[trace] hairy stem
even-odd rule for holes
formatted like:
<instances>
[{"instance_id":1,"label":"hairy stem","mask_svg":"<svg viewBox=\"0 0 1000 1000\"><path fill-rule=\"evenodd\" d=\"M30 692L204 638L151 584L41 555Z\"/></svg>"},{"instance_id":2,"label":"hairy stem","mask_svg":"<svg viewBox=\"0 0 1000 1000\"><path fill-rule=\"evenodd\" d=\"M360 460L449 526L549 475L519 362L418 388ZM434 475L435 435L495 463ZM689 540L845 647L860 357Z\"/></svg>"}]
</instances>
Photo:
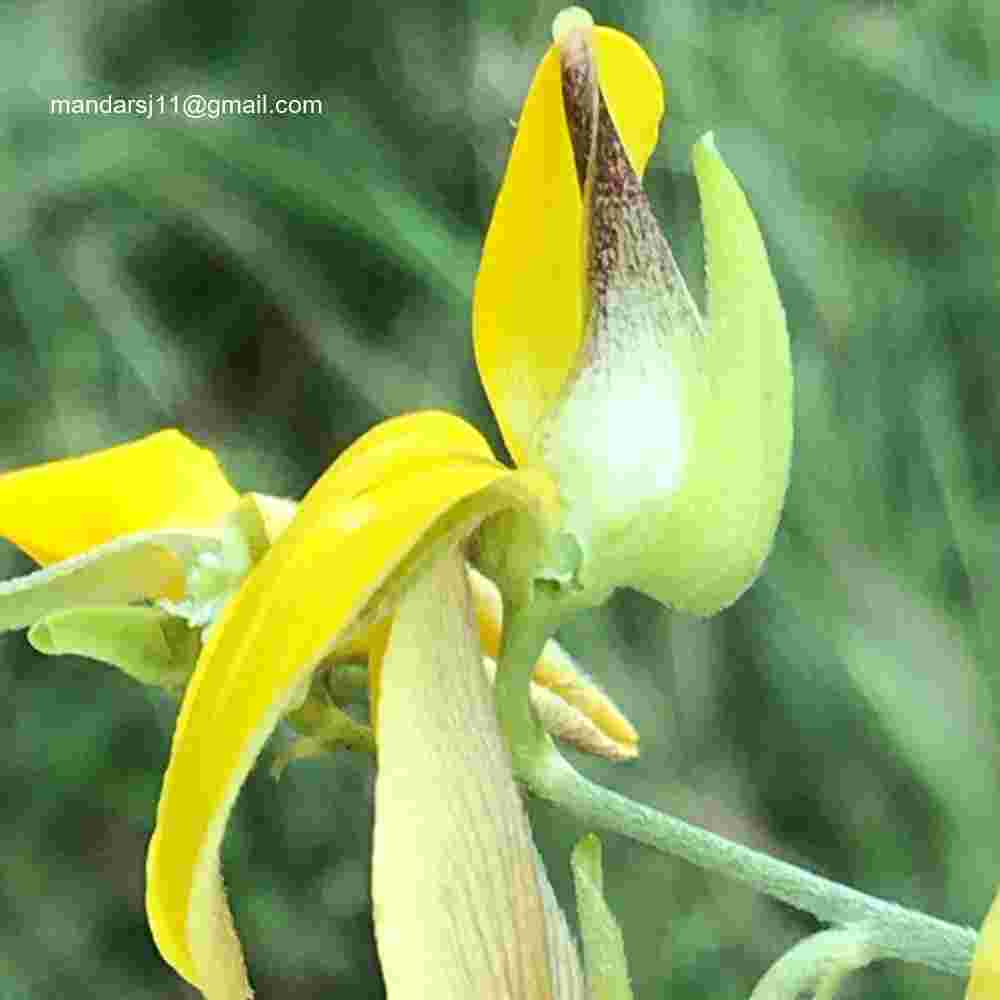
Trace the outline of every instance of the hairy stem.
<instances>
[{"instance_id":1,"label":"hairy stem","mask_svg":"<svg viewBox=\"0 0 1000 1000\"><path fill-rule=\"evenodd\" d=\"M515 774L539 758L549 743L545 732L533 713L530 701L530 683L534 668L549 637L554 631L554 608L545 601L534 601L520 608L505 601L503 634L495 684L495 695L498 717L513 759Z\"/></svg>"},{"instance_id":2,"label":"hairy stem","mask_svg":"<svg viewBox=\"0 0 1000 1000\"><path fill-rule=\"evenodd\" d=\"M869 942L881 957L912 961L958 976L968 977L977 938L975 932L864 893L722 837L591 782L566 761L533 716L527 692L533 667L558 618L558 606L533 602L522 608L505 608L505 625L496 685L498 715L511 752L515 775L533 794L565 809L588 827L614 832L712 871L720 872L833 925L864 923L871 927Z\"/></svg>"},{"instance_id":3,"label":"hairy stem","mask_svg":"<svg viewBox=\"0 0 1000 1000\"><path fill-rule=\"evenodd\" d=\"M976 932L866 894L750 848L629 799L588 780L578 772L553 747L524 780L533 793L567 810L584 824L620 834L664 852L677 855L705 869L722 873L829 923L840 925L867 921L872 927L870 942L882 957L913 961L959 976L968 976L976 941Z\"/></svg>"}]
</instances>

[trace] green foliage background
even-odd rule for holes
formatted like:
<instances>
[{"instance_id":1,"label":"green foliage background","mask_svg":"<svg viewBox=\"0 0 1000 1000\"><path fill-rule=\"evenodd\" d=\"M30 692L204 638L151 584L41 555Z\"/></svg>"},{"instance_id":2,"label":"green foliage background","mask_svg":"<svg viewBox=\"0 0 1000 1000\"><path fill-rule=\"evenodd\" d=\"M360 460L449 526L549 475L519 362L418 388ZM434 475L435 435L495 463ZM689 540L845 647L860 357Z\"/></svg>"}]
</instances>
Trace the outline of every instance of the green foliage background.
<instances>
[{"instance_id":1,"label":"green foliage background","mask_svg":"<svg viewBox=\"0 0 1000 1000\"><path fill-rule=\"evenodd\" d=\"M708 128L749 192L768 241L792 329L797 377L797 444L786 516L764 578L734 608L708 623L682 620L629 593L566 631L565 639L641 728L644 752L637 765L581 765L625 792L839 879L958 922L979 924L1000 875L998 750L1000 352L996 328L1000 295L1000 8L990 0L799 3L594 2L593 14L638 36L666 77L671 109L647 185L697 295L704 292L697 200L687 151ZM470 298L478 253L522 100L558 2L343 3L162 0L9 0L1 6L0 469L114 444L171 424L217 450L239 487L299 496L345 445L383 415L441 405L466 415L500 443L471 361ZM0 999L193 997L156 956L142 916L143 861L176 708L99 664L36 656L19 634L0 638ZM372 763L346 755L293 765L278 784L260 766L242 796L226 845L226 877L260 997L381 996L367 901ZM769 963L814 924L810 919L687 864L608 837L606 891L623 925L639 998L745 998ZM51 116L50 97L200 93L213 98L260 94L324 99L322 116L206 119ZM854 979L844 997L959 998L963 984L919 968L884 964ZM569 902L568 848L583 831L548 808L532 808L539 839L561 896ZM30 566L9 546L0 552L5 577Z\"/></svg>"}]
</instances>

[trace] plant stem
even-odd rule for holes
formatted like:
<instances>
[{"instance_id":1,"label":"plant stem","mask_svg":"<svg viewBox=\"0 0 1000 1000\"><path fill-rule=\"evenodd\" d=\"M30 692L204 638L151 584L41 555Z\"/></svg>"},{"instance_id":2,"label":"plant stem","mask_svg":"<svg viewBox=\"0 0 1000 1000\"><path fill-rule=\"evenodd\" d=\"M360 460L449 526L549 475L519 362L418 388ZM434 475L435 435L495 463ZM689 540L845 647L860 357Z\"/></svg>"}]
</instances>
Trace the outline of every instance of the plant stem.
<instances>
[{"instance_id":1,"label":"plant stem","mask_svg":"<svg viewBox=\"0 0 1000 1000\"><path fill-rule=\"evenodd\" d=\"M975 932L847 887L631 800L588 780L573 768L553 746L525 780L535 794L563 808L589 826L618 833L666 853L677 855L707 870L724 874L834 925L868 921L872 926L871 941L882 957L914 961L957 976L968 976L977 937Z\"/></svg>"},{"instance_id":2,"label":"plant stem","mask_svg":"<svg viewBox=\"0 0 1000 1000\"><path fill-rule=\"evenodd\" d=\"M722 873L833 925L865 923L871 927L869 942L881 957L917 962L957 976L968 977L977 938L975 932L864 893L732 841L630 799L590 781L568 763L533 716L529 699L529 684L536 661L562 614L558 602L541 600L519 607L505 605L504 629L496 682L497 711L518 779L534 794L563 808L589 827L620 834L663 852L676 855L707 870Z\"/></svg>"},{"instance_id":3,"label":"plant stem","mask_svg":"<svg viewBox=\"0 0 1000 1000\"><path fill-rule=\"evenodd\" d=\"M541 599L519 607L504 601L504 624L495 685L495 695L498 717L513 759L515 774L539 759L547 744L546 734L534 715L530 703L530 683L535 665L549 636L555 631L554 607Z\"/></svg>"}]
</instances>

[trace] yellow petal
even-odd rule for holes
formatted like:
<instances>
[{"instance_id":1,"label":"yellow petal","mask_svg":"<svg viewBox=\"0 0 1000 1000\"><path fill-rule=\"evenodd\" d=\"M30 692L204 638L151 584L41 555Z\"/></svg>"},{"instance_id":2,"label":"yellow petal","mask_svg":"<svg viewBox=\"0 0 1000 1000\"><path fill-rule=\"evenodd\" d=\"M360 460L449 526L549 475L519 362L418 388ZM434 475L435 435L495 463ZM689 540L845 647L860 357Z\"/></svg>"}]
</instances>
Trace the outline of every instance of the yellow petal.
<instances>
[{"instance_id":1,"label":"yellow petal","mask_svg":"<svg viewBox=\"0 0 1000 1000\"><path fill-rule=\"evenodd\" d=\"M515 141L486 239L475 291L474 330L477 365L506 443L517 465L529 460L531 435L561 388L573 364L583 335L584 250L581 197L563 107L559 48L553 45L542 60L522 109ZM655 144L664 106L662 86L654 66L635 40L611 28L596 28L593 35L602 89L636 171L641 174Z\"/></svg>"},{"instance_id":2,"label":"yellow petal","mask_svg":"<svg viewBox=\"0 0 1000 1000\"><path fill-rule=\"evenodd\" d=\"M1000 995L1000 893L998 893L983 924L974 957L972 971L966 995L966 1000L996 1000Z\"/></svg>"},{"instance_id":3,"label":"yellow petal","mask_svg":"<svg viewBox=\"0 0 1000 1000\"><path fill-rule=\"evenodd\" d=\"M306 495L293 521L248 577L204 651L182 705L149 854L147 901L154 938L166 959L213 1000L243 997L247 990L239 945L231 926L218 872L218 853L227 817L250 766L280 717L304 691L312 669L350 629L394 574L398 585L401 567L414 568L422 549L441 538L461 537L483 516L512 505L531 507L550 498L551 483L533 472L513 473L481 453L423 454L418 462L389 447L382 462L382 479L374 472L372 455L392 438L383 426L378 432L382 440L354 451L364 474L341 460ZM361 492L353 495L359 482L371 484ZM427 417L411 417L414 427Z\"/></svg>"},{"instance_id":4,"label":"yellow petal","mask_svg":"<svg viewBox=\"0 0 1000 1000\"><path fill-rule=\"evenodd\" d=\"M214 455L175 430L165 430L125 445L70 459L61 460L0 475L0 533L44 565L64 559L120 536L170 527L196 527L212 523L233 507L239 498L225 478Z\"/></svg>"},{"instance_id":5,"label":"yellow petal","mask_svg":"<svg viewBox=\"0 0 1000 1000\"><path fill-rule=\"evenodd\" d=\"M369 666L369 687L370 721L373 732L377 734L378 730L381 693L382 667L391 629L392 619L387 618L378 622L365 633L366 649Z\"/></svg>"},{"instance_id":6,"label":"yellow petal","mask_svg":"<svg viewBox=\"0 0 1000 1000\"><path fill-rule=\"evenodd\" d=\"M481 665L461 553L453 550L419 576L403 598L394 620L383 663L373 862L374 918L382 970L389 998L432 997L438 1000L574 997L584 996L578 962L564 922L547 906L531 835ZM560 967L549 969L549 953L559 955Z\"/></svg>"},{"instance_id":7,"label":"yellow petal","mask_svg":"<svg viewBox=\"0 0 1000 1000\"><path fill-rule=\"evenodd\" d=\"M459 454L489 462L496 462L491 449L483 436L469 423L454 415L443 411L428 410L411 413L381 422L366 433L342 453L331 468L327 496L353 497L391 475L398 475L447 454Z\"/></svg>"}]
</instances>

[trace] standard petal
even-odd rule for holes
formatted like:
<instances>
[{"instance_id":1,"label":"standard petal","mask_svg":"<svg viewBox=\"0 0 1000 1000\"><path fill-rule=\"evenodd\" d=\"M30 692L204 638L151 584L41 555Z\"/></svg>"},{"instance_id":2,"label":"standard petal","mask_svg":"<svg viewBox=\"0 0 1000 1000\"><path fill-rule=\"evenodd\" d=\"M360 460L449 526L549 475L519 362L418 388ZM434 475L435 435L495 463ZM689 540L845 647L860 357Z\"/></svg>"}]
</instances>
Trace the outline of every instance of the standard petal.
<instances>
[{"instance_id":1,"label":"standard petal","mask_svg":"<svg viewBox=\"0 0 1000 1000\"><path fill-rule=\"evenodd\" d=\"M573 364L583 335L584 285L584 239L581 197L564 113L559 46L552 45L541 62L523 106L514 143L483 250L474 298L474 332L477 366L514 462L522 466L531 456L529 442L536 427L560 391ZM636 171L641 175L656 140L664 106L662 85L654 66L636 41L617 31L602 27L593 30L602 89Z\"/></svg>"},{"instance_id":2,"label":"standard petal","mask_svg":"<svg viewBox=\"0 0 1000 1000\"><path fill-rule=\"evenodd\" d=\"M196 527L213 523L235 505L239 497L225 478L214 455L175 430L166 430L127 444L75 458L61 460L0 475L0 533L43 565L62 560L123 535L171 527Z\"/></svg>"},{"instance_id":3,"label":"standard petal","mask_svg":"<svg viewBox=\"0 0 1000 1000\"><path fill-rule=\"evenodd\" d=\"M656 540L657 570L634 584L664 603L696 614L709 615L734 601L754 580L771 546L787 487L792 440L792 370L785 318L763 240L745 194L715 148L710 135L697 144L692 155L701 198L708 279L708 329L701 354L702 379L689 378L695 436L690 446L690 464L671 508L647 520L642 530Z\"/></svg>"},{"instance_id":4,"label":"standard petal","mask_svg":"<svg viewBox=\"0 0 1000 1000\"><path fill-rule=\"evenodd\" d=\"M982 926L973 962L972 973L966 995L966 1000L993 1000L1000 995L1000 893L998 893Z\"/></svg>"},{"instance_id":5,"label":"standard petal","mask_svg":"<svg viewBox=\"0 0 1000 1000\"><path fill-rule=\"evenodd\" d=\"M267 736L304 690L313 668L353 628L362 627L361 613L416 567L429 546L465 535L480 518L511 505L528 506L552 501L548 479L530 472L514 473L480 454L443 454L414 463L395 453L386 458L379 477L370 468L361 479L371 483L359 493L343 487L355 472L349 463L337 462L305 497L294 520L250 574L207 645L184 698L149 854L147 902L153 934L164 957L212 1000L242 997L247 989L239 945L229 919L218 870L218 852L227 818L239 789ZM365 463L371 452L361 447L354 453ZM402 474L386 479L390 469Z\"/></svg>"},{"instance_id":6,"label":"standard petal","mask_svg":"<svg viewBox=\"0 0 1000 1000\"><path fill-rule=\"evenodd\" d=\"M461 553L452 550L417 578L402 600L394 620L383 662L373 867L373 896L376 934L387 995L393 1000L422 997L459 1000L472 996L487 998L583 997L578 959L559 911L548 909L531 835L482 669ZM550 952L558 954L560 965L550 970ZM554 981L564 986L554 994Z\"/></svg>"}]
</instances>

